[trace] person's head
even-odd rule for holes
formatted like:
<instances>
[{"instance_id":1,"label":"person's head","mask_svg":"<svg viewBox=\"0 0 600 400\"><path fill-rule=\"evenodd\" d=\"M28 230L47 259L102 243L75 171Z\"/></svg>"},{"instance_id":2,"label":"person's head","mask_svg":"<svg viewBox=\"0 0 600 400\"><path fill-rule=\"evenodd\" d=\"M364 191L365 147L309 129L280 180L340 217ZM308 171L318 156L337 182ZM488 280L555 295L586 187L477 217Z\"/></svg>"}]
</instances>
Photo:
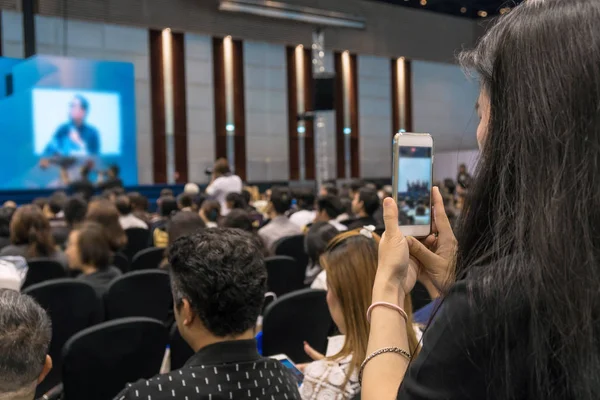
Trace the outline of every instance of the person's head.
<instances>
[{"instance_id":1,"label":"person's head","mask_svg":"<svg viewBox=\"0 0 600 400\"><path fill-rule=\"evenodd\" d=\"M69 116L72 122L76 125L81 125L84 121L88 113L89 108L89 104L88 100L79 94L74 96L70 103L69 108Z\"/></svg>"},{"instance_id":2,"label":"person's head","mask_svg":"<svg viewBox=\"0 0 600 400\"><path fill-rule=\"evenodd\" d=\"M52 332L50 319L45 310L30 296L7 289L0 289L0 399L34 399L36 386L43 381L52 368L52 361L48 355Z\"/></svg>"},{"instance_id":3,"label":"person's head","mask_svg":"<svg viewBox=\"0 0 600 400\"><path fill-rule=\"evenodd\" d=\"M161 189L159 198L168 197L174 197L174 194L172 189L168 188L165 188Z\"/></svg>"},{"instance_id":4,"label":"person's head","mask_svg":"<svg viewBox=\"0 0 600 400\"><path fill-rule=\"evenodd\" d=\"M8 200L3 203L2 207L4 207L16 209L17 207L17 203L11 200Z\"/></svg>"},{"instance_id":5,"label":"person's head","mask_svg":"<svg viewBox=\"0 0 600 400\"><path fill-rule=\"evenodd\" d=\"M340 200L337 196L331 195L326 195L318 198L317 203L317 213L315 221L328 221L337 218L341 214L343 210L343 206Z\"/></svg>"},{"instance_id":6,"label":"person's head","mask_svg":"<svg viewBox=\"0 0 600 400\"><path fill-rule=\"evenodd\" d=\"M320 189L319 195L322 196L332 195L333 196L338 196L339 194L339 190L335 184L333 183L327 183L323 185L322 185Z\"/></svg>"},{"instance_id":7,"label":"person's head","mask_svg":"<svg viewBox=\"0 0 600 400\"><path fill-rule=\"evenodd\" d=\"M459 169L459 173L462 174L466 173L467 171L466 165L464 164L460 164Z\"/></svg>"},{"instance_id":8,"label":"person's head","mask_svg":"<svg viewBox=\"0 0 600 400\"><path fill-rule=\"evenodd\" d=\"M204 219L205 222L211 222L215 223L218 221L221 211L220 203L215 200L206 200L203 204L200 212L200 216Z\"/></svg>"},{"instance_id":9,"label":"person's head","mask_svg":"<svg viewBox=\"0 0 600 400\"><path fill-rule=\"evenodd\" d=\"M290 209L292 200L290 190L285 187L274 187L271 189L270 202L271 210L278 215L282 215Z\"/></svg>"},{"instance_id":10,"label":"person's head","mask_svg":"<svg viewBox=\"0 0 600 400\"><path fill-rule=\"evenodd\" d=\"M246 207L250 206L250 205L252 201L252 195L249 190L245 189L243 189L241 193L241 195L246 205Z\"/></svg>"},{"instance_id":11,"label":"person's head","mask_svg":"<svg viewBox=\"0 0 600 400\"><path fill-rule=\"evenodd\" d=\"M63 210L65 219L68 226L72 228L76 226L84 221L86 216L88 206L87 202L80 196L77 195L69 197L65 203Z\"/></svg>"},{"instance_id":12,"label":"person's head","mask_svg":"<svg viewBox=\"0 0 600 400\"><path fill-rule=\"evenodd\" d=\"M186 209L190 209L194 206L193 197L192 195L185 193L181 193L177 198L178 208L181 210Z\"/></svg>"},{"instance_id":13,"label":"person's head","mask_svg":"<svg viewBox=\"0 0 600 400\"><path fill-rule=\"evenodd\" d=\"M376 191L368 188L362 188L357 192L356 192L352 201L352 212L357 215L364 216L371 216L379 209L381 201Z\"/></svg>"},{"instance_id":14,"label":"person's head","mask_svg":"<svg viewBox=\"0 0 600 400\"><path fill-rule=\"evenodd\" d=\"M295 196L297 200L298 207L303 210L313 210L315 201L315 195L313 190L309 189L303 189L297 191Z\"/></svg>"},{"instance_id":15,"label":"person's head","mask_svg":"<svg viewBox=\"0 0 600 400\"><path fill-rule=\"evenodd\" d=\"M123 216L129 215L132 211L131 203L129 197L126 195L118 195L115 201L115 205L120 215Z\"/></svg>"},{"instance_id":16,"label":"person's head","mask_svg":"<svg viewBox=\"0 0 600 400\"><path fill-rule=\"evenodd\" d=\"M320 264L327 273L327 303L332 317L340 332L345 335L346 339L343 347L338 354L331 357L337 359L352 356L351 367L348 376L359 368L366 355L369 332L369 324L366 318L367 311L372 302L372 290L377 272L379 236L364 229L358 229L352 231L341 233L331 240L320 259ZM419 346L412 325L412 310L409 294L405 300L405 310L409 317L407 325L410 351L413 355Z\"/></svg>"},{"instance_id":17,"label":"person's head","mask_svg":"<svg viewBox=\"0 0 600 400\"><path fill-rule=\"evenodd\" d=\"M26 205L17 209L13 216L10 226L10 235L11 243L15 245L28 245L27 258L43 257L50 256L54 251L54 241L51 233L49 221L38 207L31 205Z\"/></svg>"},{"instance_id":18,"label":"person's head","mask_svg":"<svg viewBox=\"0 0 600 400\"><path fill-rule=\"evenodd\" d=\"M220 158L216 160L216 161L213 168L213 173L215 177L218 177L226 175L231 173L231 172L227 159L223 158Z\"/></svg>"},{"instance_id":19,"label":"person's head","mask_svg":"<svg viewBox=\"0 0 600 400\"><path fill-rule=\"evenodd\" d=\"M130 198L129 199L131 205L132 211L137 212L147 212L149 204L147 198L138 192L131 192L126 195Z\"/></svg>"},{"instance_id":20,"label":"person's head","mask_svg":"<svg viewBox=\"0 0 600 400\"><path fill-rule=\"evenodd\" d=\"M116 178L119 176L120 170L119 166L115 164L113 164L108 168L107 173L110 178Z\"/></svg>"},{"instance_id":21,"label":"person's head","mask_svg":"<svg viewBox=\"0 0 600 400\"><path fill-rule=\"evenodd\" d=\"M305 237L304 242L305 251L309 258L309 261L313 264L318 264L320 261L320 257L326 249L327 245L333 238L339 234L339 232L332 224L322 221L312 223Z\"/></svg>"},{"instance_id":22,"label":"person's head","mask_svg":"<svg viewBox=\"0 0 600 400\"><path fill-rule=\"evenodd\" d=\"M127 242L127 237L119 221L119 212L114 204L107 200L100 200L90 202L86 216L86 221L95 222L102 226L109 241L111 249L114 252L119 250L125 246Z\"/></svg>"},{"instance_id":23,"label":"person's head","mask_svg":"<svg viewBox=\"0 0 600 400\"><path fill-rule=\"evenodd\" d=\"M159 198L159 210L161 217L168 218L175 214L178 210L178 204L176 199L172 196L168 196Z\"/></svg>"},{"instance_id":24,"label":"person's head","mask_svg":"<svg viewBox=\"0 0 600 400\"><path fill-rule=\"evenodd\" d=\"M247 211L238 208L232 210L222 219L221 223L221 227L226 228L234 228L241 229L248 232L254 232L255 230L253 225L253 221Z\"/></svg>"},{"instance_id":25,"label":"person's head","mask_svg":"<svg viewBox=\"0 0 600 400\"><path fill-rule=\"evenodd\" d=\"M197 213L190 211L182 211L174 215L170 220L167 226L168 241L171 245L174 241L183 236L188 236L197 232L207 226L202 219Z\"/></svg>"},{"instance_id":26,"label":"person's head","mask_svg":"<svg viewBox=\"0 0 600 400\"><path fill-rule=\"evenodd\" d=\"M65 253L68 260L69 268L76 270L82 270L92 272L98 270L104 270L108 268L110 264L112 256L112 252L109 239L104 228L99 224L95 222L86 222L78 228L74 230L70 233Z\"/></svg>"},{"instance_id":27,"label":"person's head","mask_svg":"<svg viewBox=\"0 0 600 400\"><path fill-rule=\"evenodd\" d=\"M364 187L364 182L360 180L354 180L350 183L349 188L349 195L351 199L353 199L355 195L360 189Z\"/></svg>"},{"instance_id":28,"label":"person's head","mask_svg":"<svg viewBox=\"0 0 600 400\"><path fill-rule=\"evenodd\" d=\"M2 207L0 210L0 237L10 237L10 224L16 209L9 207Z\"/></svg>"},{"instance_id":29,"label":"person's head","mask_svg":"<svg viewBox=\"0 0 600 400\"><path fill-rule=\"evenodd\" d=\"M44 212L47 216L51 217L55 217L59 213L61 212L66 201L68 197L64 192L60 191L52 194L44 208Z\"/></svg>"},{"instance_id":30,"label":"person's head","mask_svg":"<svg viewBox=\"0 0 600 400\"><path fill-rule=\"evenodd\" d=\"M227 208L230 210L237 209L242 209L242 210L246 209L247 205L247 203L244 199L243 195L240 193L236 193L232 192L227 194L226 199Z\"/></svg>"},{"instance_id":31,"label":"person's head","mask_svg":"<svg viewBox=\"0 0 600 400\"><path fill-rule=\"evenodd\" d=\"M188 183L184 186L184 193L187 194L191 195L192 197L199 194L200 193L200 189L198 185L195 183L190 183L192 182Z\"/></svg>"},{"instance_id":32,"label":"person's head","mask_svg":"<svg viewBox=\"0 0 600 400\"><path fill-rule=\"evenodd\" d=\"M223 339L235 339L241 336L252 338L253 334L252 330L261 311L266 290L267 274L263 253L253 235L238 229L213 228L201 230L196 234L179 238L169 247L169 261L176 322L180 333L195 351L199 350L198 341L206 338Z\"/></svg>"},{"instance_id":33,"label":"person's head","mask_svg":"<svg viewBox=\"0 0 600 400\"><path fill-rule=\"evenodd\" d=\"M39 198L35 198L32 202L33 205L37 206L40 210L44 210L48 202L48 199L43 197L37 197Z\"/></svg>"},{"instance_id":34,"label":"person's head","mask_svg":"<svg viewBox=\"0 0 600 400\"><path fill-rule=\"evenodd\" d=\"M600 301L598 289L600 250L600 198L597 192L600 185L600 171L597 163L600 145L600 123L598 109L600 98L600 2L593 0L537 0L524 2L499 19L485 34L474 50L462 54L461 61L468 68L476 71L481 83L478 112L481 119L477 132L480 152L475 179L470 184L457 231L458 246L455 266L457 279L468 277L476 290L469 290L476 298L471 303L478 308L473 312L483 317L480 326L486 330L481 336L489 339L489 354L494 355L487 364L493 372L490 383L500 390L496 398L515 398L519 396L509 362L515 352L528 354L526 374L532 378L525 389L529 398L550 399L593 399L600 393L600 383L591 371L600 361L596 340L597 325L593 323ZM520 348L509 348L507 333L519 325L514 313L527 313L527 328Z\"/></svg>"}]
</instances>

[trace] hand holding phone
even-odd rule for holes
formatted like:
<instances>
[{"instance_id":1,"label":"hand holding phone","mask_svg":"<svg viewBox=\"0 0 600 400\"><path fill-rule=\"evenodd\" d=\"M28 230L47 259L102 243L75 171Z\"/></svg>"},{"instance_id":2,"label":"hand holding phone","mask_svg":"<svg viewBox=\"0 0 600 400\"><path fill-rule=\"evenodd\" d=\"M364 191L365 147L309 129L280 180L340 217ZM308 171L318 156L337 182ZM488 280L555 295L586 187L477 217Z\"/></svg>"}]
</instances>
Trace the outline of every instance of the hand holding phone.
<instances>
[{"instance_id":1,"label":"hand holding phone","mask_svg":"<svg viewBox=\"0 0 600 400\"><path fill-rule=\"evenodd\" d=\"M282 365L292 372L297 381L299 386L303 382L304 376L304 375L297 367L289 358L287 355L283 354L277 354L279 355L274 355L269 358L271 358L275 359L281 362Z\"/></svg>"}]
</instances>

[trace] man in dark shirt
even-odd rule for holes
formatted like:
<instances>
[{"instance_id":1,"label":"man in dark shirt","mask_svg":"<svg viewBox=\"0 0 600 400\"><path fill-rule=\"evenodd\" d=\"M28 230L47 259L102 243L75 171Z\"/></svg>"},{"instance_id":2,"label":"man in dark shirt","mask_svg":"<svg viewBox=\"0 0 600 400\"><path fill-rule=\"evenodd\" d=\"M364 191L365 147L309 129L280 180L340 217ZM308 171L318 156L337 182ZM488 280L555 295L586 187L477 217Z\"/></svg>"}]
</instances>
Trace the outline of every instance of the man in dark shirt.
<instances>
[{"instance_id":1,"label":"man in dark shirt","mask_svg":"<svg viewBox=\"0 0 600 400\"><path fill-rule=\"evenodd\" d=\"M370 225L376 226L377 222L373 216L378 210L380 208L381 202L377 193L376 190L367 187L363 187L359 191L355 193L352 203L352 211L358 218L349 221L347 225L350 230Z\"/></svg>"},{"instance_id":2,"label":"man in dark shirt","mask_svg":"<svg viewBox=\"0 0 600 400\"><path fill-rule=\"evenodd\" d=\"M98 189L101 191L118 188L123 188L123 183L119 176L120 168L116 165L111 165L106 172L106 178L103 177L103 172L101 175L101 179L98 184Z\"/></svg>"},{"instance_id":3,"label":"man in dark shirt","mask_svg":"<svg viewBox=\"0 0 600 400\"><path fill-rule=\"evenodd\" d=\"M208 400L245 399L289 400L300 399L295 378L276 360L261 357L257 352L254 337L254 326L261 310L266 289L267 274L263 256L251 234L235 229L214 228L202 230L195 234L177 239L169 248L169 260L176 321L180 334L196 353L188 361L182 369L130 385L116 396L115 400L142 399L204 399Z\"/></svg>"}]
</instances>

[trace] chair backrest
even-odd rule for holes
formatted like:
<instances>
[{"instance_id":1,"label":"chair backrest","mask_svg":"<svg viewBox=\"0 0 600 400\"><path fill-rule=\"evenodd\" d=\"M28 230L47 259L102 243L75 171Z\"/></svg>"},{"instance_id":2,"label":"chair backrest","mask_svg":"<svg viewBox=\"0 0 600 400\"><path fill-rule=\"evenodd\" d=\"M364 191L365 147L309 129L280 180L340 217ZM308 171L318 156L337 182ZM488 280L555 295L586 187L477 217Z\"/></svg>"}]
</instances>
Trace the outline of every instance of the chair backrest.
<instances>
[{"instance_id":1,"label":"chair backrest","mask_svg":"<svg viewBox=\"0 0 600 400\"><path fill-rule=\"evenodd\" d=\"M281 239L274 244L275 251L275 255L288 256L293 258L297 261L300 266L307 267L309 260L308 256L305 251L304 244L305 235L296 235L294 236L286 237Z\"/></svg>"},{"instance_id":2,"label":"chair backrest","mask_svg":"<svg viewBox=\"0 0 600 400\"><path fill-rule=\"evenodd\" d=\"M147 379L159 373L168 338L168 333L162 322L148 318L126 318L100 324L80 332L67 341L63 350L63 380L65 400L104 400L114 398L127 384L140 379Z\"/></svg>"},{"instance_id":3,"label":"chair backrest","mask_svg":"<svg viewBox=\"0 0 600 400\"><path fill-rule=\"evenodd\" d=\"M300 265L294 258L287 256L273 256L265 259L266 266L268 274L268 290L280 296L290 292L302 289L306 286L304 284L306 265Z\"/></svg>"},{"instance_id":4,"label":"chair backrest","mask_svg":"<svg viewBox=\"0 0 600 400\"><path fill-rule=\"evenodd\" d=\"M176 323L174 323L171 328L169 336L171 370L181 369L191 356L194 355L194 351L181 336L178 330Z\"/></svg>"},{"instance_id":5,"label":"chair backrest","mask_svg":"<svg viewBox=\"0 0 600 400\"><path fill-rule=\"evenodd\" d=\"M122 273L126 273L130 271L130 262L126 255L122 253L118 252L113 255L113 262L114 266L118 268Z\"/></svg>"},{"instance_id":6,"label":"chair backrest","mask_svg":"<svg viewBox=\"0 0 600 400\"><path fill-rule=\"evenodd\" d=\"M28 270L27 275L21 289L26 288L30 286L50 280L64 278L66 277L66 272L63 266L58 262L52 259L44 258L28 259Z\"/></svg>"},{"instance_id":7,"label":"chair backrest","mask_svg":"<svg viewBox=\"0 0 600 400\"><path fill-rule=\"evenodd\" d=\"M60 383L62 379L62 349L67 340L80 331L103 321L103 306L92 285L86 282L72 279L57 279L34 285L27 288L23 292L31 296L47 311L52 323L52 338L49 350L53 363L53 368L43 382L38 385L36 398L40 397L52 388Z\"/></svg>"},{"instance_id":8,"label":"chair backrest","mask_svg":"<svg viewBox=\"0 0 600 400\"><path fill-rule=\"evenodd\" d=\"M263 355L268 356L283 353L288 355L294 362L299 363L311 361L303 349L303 341L307 342L318 351L324 354L327 346L327 338L333 324L326 301L326 292L321 290L306 289L291 293L281 297L270 305L265 312L263 320Z\"/></svg>"},{"instance_id":9,"label":"chair backrest","mask_svg":"<svg viewBox=\"0 0 600 400\"><path fill-rule=\"evenodd\" d=\"M135 254L144 249L148 248L149 238L149 230L142 228L130 228L125 230L126 235L128 240L123 252L127 256L129 260L132 260Z\"/></svg>"},{"instance_id":10,"label":"chair backrest","mask_svg":"<svg viewBox=\"0 0 600 400\"><path fill-rule=\"evenodd\" d=\"M155 269L159 268L162 261L164 257L165 252L164 248L153 247L142 250L133 256L131 267L131 271L150 269Z\"/></svg>"},{"instance_id":11,"label":"chair backrest","mask_svg":"<svg viewBox=\"0 0 600 400\"><path fill-rule=\"evenodd\" d=\"M130 272L114 280L110 285L104 297L105 302L106 318L108 320L129 317L145 317L154 318L161 321L166 321L172 306L172 299L169 276L167 272L159 270L143 270Z\"/></svg>"}]
</instances>

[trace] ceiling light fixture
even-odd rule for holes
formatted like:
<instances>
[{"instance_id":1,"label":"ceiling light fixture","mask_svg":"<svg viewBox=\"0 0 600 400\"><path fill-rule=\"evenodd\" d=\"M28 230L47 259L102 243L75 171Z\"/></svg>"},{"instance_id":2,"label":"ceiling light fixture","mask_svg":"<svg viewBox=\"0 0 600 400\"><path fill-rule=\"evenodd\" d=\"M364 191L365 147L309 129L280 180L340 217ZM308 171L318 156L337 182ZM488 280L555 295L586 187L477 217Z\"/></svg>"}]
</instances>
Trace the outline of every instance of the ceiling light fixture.
<instances>
[{"instance_id":1,"label":"ceiling light fixture","mask_svg":"<svg viewBox=\"0 0 600 400\"><path fill-rule=\"evenodd\" d=\"M484 18L488 16L488 15L487 11L479 10L481 11L478 11L477 15L482 18Z\"/></svg>"},{"instance_id":2,"label":"ceiling light fixture","mask_svg":"<svg viewBox=\"0 0 600 400\"><path fill-rule=\"evenodd\" d=\"M427 4L427 0L420 0L420 4L423 6L426 6Z\"/></svg>"},{"instance_id":3,"label":"ceiling light fixture","mask_svg":"<svg viewBox=\"0 0 600 400\"><path fill-rule=\"evenodd\" d=\"M467 12L467 8L465 7L461 7L460 12L464 14Z\"/></svg>"}]
</instances>

